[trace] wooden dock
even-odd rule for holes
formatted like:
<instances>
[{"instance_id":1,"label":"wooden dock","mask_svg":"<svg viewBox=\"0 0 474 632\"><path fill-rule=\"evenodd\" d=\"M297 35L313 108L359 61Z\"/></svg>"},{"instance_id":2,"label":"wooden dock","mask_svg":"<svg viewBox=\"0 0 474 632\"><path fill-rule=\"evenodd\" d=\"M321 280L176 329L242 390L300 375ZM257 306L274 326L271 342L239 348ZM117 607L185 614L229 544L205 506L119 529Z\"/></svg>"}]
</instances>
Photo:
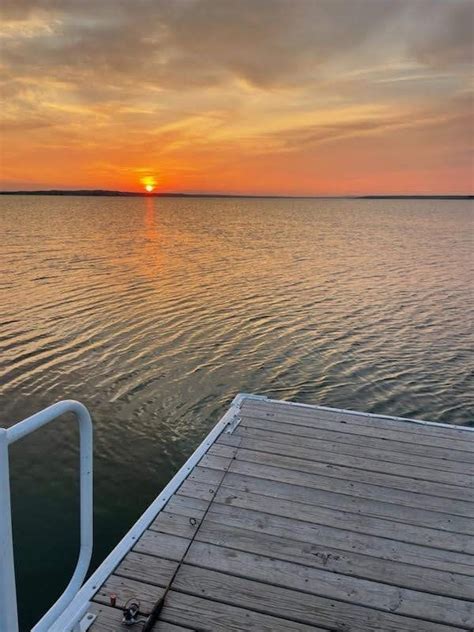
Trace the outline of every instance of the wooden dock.
<instances>
[{"instance_id":1,"label":"wooden dock","mask_svg":"<svg viewBox=\"0 0 474 632\"><path fill-rule=\"evenodd\" d=\"M131 598L140 601L140 614L147 616L161 599L162 606L154 632L231 631L443 632L474 629L474 433L471 429L410 421L245 397L240 402L238 416L216 440L94 596L88 611L97 615L90 632L141 631L141 623L128 628L121 624L123 605Z\"/></svg>"}]
</instances>

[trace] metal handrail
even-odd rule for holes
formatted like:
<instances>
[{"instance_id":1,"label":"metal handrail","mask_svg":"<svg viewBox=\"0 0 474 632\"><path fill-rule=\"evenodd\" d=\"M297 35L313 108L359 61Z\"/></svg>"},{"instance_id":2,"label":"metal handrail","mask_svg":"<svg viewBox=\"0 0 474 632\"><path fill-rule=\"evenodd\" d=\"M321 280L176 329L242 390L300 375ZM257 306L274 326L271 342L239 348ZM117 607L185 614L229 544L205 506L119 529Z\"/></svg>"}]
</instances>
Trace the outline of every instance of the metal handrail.
<instances>
[{"instance_id":1,"label":"metal handrail","mask_svg":"<svg viewBox=\"0 0 474 632\"><path fill-rule=\"evenodd\" d=\"M13 547L10 490L9 459L8 449L10 445L60 416L70 412L74 413L78 422L80 433L80 552L75 570L68 585L60 597L33 628L31 632L46 632L72 600L81 586L87 572L92 554L93 536L93 474L92 470L93 450L93 433L91 417L86 407L77 401L67 400L54 404L9 428L0 428L0 632L18 632L18 614L16 592Z\"/></svg>"}]
</instances>

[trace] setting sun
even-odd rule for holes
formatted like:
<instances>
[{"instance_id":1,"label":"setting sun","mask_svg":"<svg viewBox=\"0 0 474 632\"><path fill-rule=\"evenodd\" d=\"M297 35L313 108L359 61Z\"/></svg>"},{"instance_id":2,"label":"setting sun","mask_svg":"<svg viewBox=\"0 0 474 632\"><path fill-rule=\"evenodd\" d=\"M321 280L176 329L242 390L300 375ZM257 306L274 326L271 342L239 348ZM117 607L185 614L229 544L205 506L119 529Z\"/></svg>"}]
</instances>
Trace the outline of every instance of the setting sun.
<instances>
[{"instance_id":1,"label":"setting sun","mask_svg":"<svg viewBox=\"0 0 474 632\"><path fill-rule=\"evenodd\" d=\"M145 176L140 179L141 184L144 186L145 191L149 193L153 192L156 186L156 178L153 176L147 175L149 176Z\"/></svg>"}]
</instances>

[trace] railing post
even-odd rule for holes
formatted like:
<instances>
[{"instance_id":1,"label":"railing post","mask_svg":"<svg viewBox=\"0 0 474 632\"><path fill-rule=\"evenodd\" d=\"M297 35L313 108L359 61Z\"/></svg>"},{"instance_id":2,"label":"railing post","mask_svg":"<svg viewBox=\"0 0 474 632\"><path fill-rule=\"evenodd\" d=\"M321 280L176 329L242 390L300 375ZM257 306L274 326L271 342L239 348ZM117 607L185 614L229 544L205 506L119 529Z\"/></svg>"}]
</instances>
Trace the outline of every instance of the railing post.
<instances>
[{"instance_id":1,"label":"railing post","mask_svg":"<svg viewBox=\"0 0 474 632\"><path fill-rule=\"evenodd\" d=\"M18 618L16 592L14 560L13 550L12 527L10 491L8 442L6 429L0 427L0 632L18 632Z\"/></svg>"},{"instance_id":2,"label":"railing post","mask_svg":"<svg viewBox=\"0 0 474 632\"><path fill-rule=\"evenodd\" d=\"M12 532L8 446L54 420L65 413L73 413L78 421L80 436L80 547L78 560L73 574L65 590L38 623L32 628L32 632L48 632L54 622L78 592L86 574L91 559L93 540L93 481L92 477L93 445L93 434L92 421L87 408L80 403L72 400L66 400L57 403L16 424L8 429L0 428L0 632L18 632L18 622Z\"/></svg>"}]
</instances>

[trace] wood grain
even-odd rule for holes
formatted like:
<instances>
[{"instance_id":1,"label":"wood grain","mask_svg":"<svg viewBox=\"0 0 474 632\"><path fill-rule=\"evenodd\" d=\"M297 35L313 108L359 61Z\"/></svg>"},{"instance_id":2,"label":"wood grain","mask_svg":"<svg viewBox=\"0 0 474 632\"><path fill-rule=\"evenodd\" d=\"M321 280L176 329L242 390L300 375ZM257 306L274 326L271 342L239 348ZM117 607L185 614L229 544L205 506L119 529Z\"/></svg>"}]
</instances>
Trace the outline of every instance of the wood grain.
<instances>
[{"instance_id":1,"label":"wood grain","mask_svg":"<svg viewBox=\"0 0 474 632\"><path fill-rule=\"evenodd\" d=\"M138 599L145 616L167 590L164 605L153 632L211 631L216 632L328 632L447 632L474 630L474 490L473 486L474 434L458 428L447 428L255 400L243 401L240 424L232 433L222 433L98 591L90 608L99 614L91 632L116 632L122 628L120 607L131 597ZM115 607L111 607L110 594L116 594Z\"/></svg>"}]
</instances>

